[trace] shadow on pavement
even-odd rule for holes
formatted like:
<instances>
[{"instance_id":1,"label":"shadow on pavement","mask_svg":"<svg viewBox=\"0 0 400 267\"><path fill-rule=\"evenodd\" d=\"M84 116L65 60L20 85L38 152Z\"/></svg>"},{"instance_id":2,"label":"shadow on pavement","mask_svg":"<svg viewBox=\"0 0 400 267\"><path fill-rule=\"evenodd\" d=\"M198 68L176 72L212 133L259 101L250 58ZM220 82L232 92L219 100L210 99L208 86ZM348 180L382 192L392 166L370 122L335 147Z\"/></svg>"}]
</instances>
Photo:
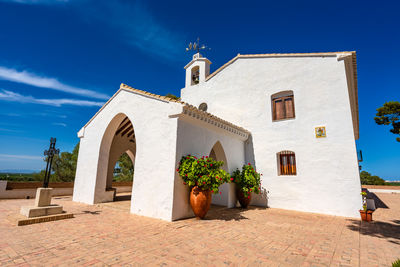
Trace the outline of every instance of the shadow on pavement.
<instances>
[{"instance_id":1,"label":"shadow on pavement","mask_svg":"<svg viewBox=\"0 0 400 267\"><path fill-rule=\"evenodd\" d=\"M374 237L388 239L388 241L400 245L400 220L394 220L390 222L375 221L369 222L371 223L366 222L362 222L358 220L349 220L350 224L346 226L351 230L360 232L360 234Z\"/></svg>"},{"instance_id":2,"label":"shadow on pavement","mask_svg":"<svg viewBox=\"0 0 400 267\"><path fill-rule=\"evenodd\" d=\"M223 206L212 205L204 220L218 220L233 221L231 220L237 221L241 220L245 220L249 219L241 214L248 210L263 209L267 209L265 208L257 207L253 206L249 206L248 209L236 208L227 208Z\"/></svg>"},{"instance_id":3,"label":"shadow on pavement","mask_svg":"<svg viewBox=\"0 0 400 267\"><path fill-rule=\"evenodd\" d=\"M374 193L368 191L367 194L367 199L374 199L375 205L375 206L377 209L380 208L389 209L389 207Z\"/></svg>"}]
</instances>

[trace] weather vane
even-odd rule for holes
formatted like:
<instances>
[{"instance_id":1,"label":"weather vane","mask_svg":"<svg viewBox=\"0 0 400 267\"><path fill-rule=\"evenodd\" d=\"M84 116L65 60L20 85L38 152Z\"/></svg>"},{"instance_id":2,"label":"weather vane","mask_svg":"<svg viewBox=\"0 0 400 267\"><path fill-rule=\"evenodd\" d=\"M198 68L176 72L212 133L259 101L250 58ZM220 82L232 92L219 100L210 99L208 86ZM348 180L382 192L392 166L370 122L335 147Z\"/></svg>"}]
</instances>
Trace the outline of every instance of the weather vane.
<instances>
[{"instance_id":1,"label":"weather vane","mask_svg":"<svg viewBox=\"0 0 400 267\"><path fill-rule=\"evenodd\" d=\"M197 42L193 42L193 45L191 41L186 49L186 51L189 51L194 50L192 51L197 51L197 53L199 53L201 49L202 50L206 50L204 49L210 50L212 49L203 44L201 46L200 43L199 38L197 38Z\"/></svg>"}]
</instances>

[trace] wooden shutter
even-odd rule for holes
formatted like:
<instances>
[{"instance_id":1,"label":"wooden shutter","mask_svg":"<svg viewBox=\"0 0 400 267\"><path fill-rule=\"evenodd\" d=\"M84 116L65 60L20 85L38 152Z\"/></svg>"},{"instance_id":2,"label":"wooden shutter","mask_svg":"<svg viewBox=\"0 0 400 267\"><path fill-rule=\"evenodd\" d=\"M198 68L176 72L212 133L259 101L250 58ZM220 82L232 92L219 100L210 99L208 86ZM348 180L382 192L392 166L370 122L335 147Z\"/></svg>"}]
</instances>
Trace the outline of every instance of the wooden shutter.
<instances>
[{"instance_id":1,"label":"wooden shutter","mask_svg":"<svg viewBox=\"0 0 400 267\"><path fill-rule=\"evenodd\" d=\"M296 175L296 166L295 155L293 152L289 151L283 151L279 153L278 152L279 157L280 171L280 175Z\"/></svg>"},{"instance_id":2,"label":"wooden shutter","mask_svg":"<svg viewBox=\"0 0 400 267\"><path fill-rule=\"evenodd\" d=\"M294 106L293 97L289 97L284 99L285 113L285 118L294 118Z\"/></svg>"},{"instance_id":3,"label":"wooden shutter","mask_svg":"<svg viewBox=\"0 0 400 267\"><path fill-rule=\"evenodd\" d=\"M275 120L280 120L285 118L285 109L283 101L283 99L277 99L274 101L275 107Z\"/></svg>"},{"instance_id":4,"label":"wooden shutter","mask_svg":"<svg viewBox=\"0 0 400 267\"><path fill-rule=\"evenodd\" d=\"M290 155L290 174L292 175L296 175L296 166L295 155L294 153Z\"/></svg>"}]
</instances>

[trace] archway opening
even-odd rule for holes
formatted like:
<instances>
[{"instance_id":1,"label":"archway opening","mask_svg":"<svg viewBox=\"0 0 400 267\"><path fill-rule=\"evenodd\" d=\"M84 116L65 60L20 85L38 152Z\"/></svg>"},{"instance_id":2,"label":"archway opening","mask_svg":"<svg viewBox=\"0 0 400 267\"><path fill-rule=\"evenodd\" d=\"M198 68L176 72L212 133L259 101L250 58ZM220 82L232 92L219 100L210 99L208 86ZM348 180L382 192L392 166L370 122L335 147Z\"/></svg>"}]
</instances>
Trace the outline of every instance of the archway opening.
<instances>
[{"instance_id":1,"label":"archway opening","mask_svg":"<svg viewBox=\"0 0 400 267\"><path fill-rule=\"evenodd\" d=\"M226 156L223 148L220 142L218 140L209 153L209 157L210 157L217 161L223 161L224 163L222 167L222 169L228 172L229 172L229 170ZM212 204L224 206L228 206L229 204L229 194L230 190L229 188L229 184L222 184L219 188L219 190L221 194L213 195L212 198Z\"/></svg>"},{"instance_id":2,"label":"archway opening","mask_svg":"<svg viewBox=\"0 0 400 267\"><path fill-rule=\"evenodd\" d=\"M107 176L106 181L105 189L107 197L107 201L127 201L126 208L129 209L130 205L129 199L130 201L132 198L132 191L134 176L134 168L136 152L136 139L133 125L129 118L125 116L115 129L109 151L108 160Z\"/></svg>"},{"instance_id":3,"label":"archway opening","mask_svg":"<svg viewBox=\"0 0 400 267\"><path fill-rule=\"evenodd\" d=\"M128 154L125 151L120 157L117 161L114 167L113 176L113 182L133 182L133 180L134 168L133 163Z\"/></svg>"},{"instance_id":4,"label":"archway opening","mask_svg":"<svg viewBox=\"0 0 400 267\"><path fill-rule=\"evenodd\" d=\"M133 161L129 155L128 156L129 151L122 154L117 161L114 167L113 174L113 179L112 184L118 188L123 192L117 192L115 198L114 196L114 201L120 201L131 200L131 190L128 188L133 186L134 169L134 165Z\"/></svg>"}]
</instances>

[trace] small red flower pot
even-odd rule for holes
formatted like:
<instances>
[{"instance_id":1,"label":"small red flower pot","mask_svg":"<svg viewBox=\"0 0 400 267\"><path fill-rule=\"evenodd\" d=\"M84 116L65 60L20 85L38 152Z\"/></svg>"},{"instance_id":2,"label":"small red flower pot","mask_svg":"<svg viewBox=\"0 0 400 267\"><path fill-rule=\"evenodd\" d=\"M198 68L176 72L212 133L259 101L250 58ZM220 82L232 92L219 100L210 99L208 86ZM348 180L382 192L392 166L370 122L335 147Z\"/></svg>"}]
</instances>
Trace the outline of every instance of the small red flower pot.
<instances>
[{"instance_id":1,"label":"small red flower pot","mask_svg":"<svg viewBox=\"0 0 400 267\"><path fill-rule=\"evenodd\" d=\"M368 222L372 221L372 215L373 211L369 210L365 211L363 210L359 210L361 217L362 221L364 221Z\"/></svg>"}]
</instances>

